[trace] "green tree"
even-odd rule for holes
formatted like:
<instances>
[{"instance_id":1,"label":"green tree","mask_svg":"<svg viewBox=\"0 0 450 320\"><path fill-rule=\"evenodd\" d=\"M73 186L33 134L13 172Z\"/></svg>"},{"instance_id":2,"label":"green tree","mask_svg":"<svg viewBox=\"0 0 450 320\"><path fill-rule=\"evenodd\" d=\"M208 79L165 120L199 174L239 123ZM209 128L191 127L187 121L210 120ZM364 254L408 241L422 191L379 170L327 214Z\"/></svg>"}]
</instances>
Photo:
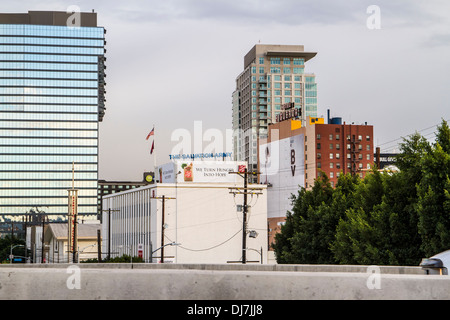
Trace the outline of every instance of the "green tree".
<instances>
[{"instance_id":1,"label":"green tree","mask_svg":"<svg viewBox=\"0 0 450 320\"><path fill-rule=\"evenodd\" d=\"M426 256L430 256L445 250L450 249L450 222L449 199L450 184L449 180L450 172L450 154L444 151L440 144L437 142L432 151L421 160L423 175L421 182L417 185L418 205L417 209L419 218L418 229L422 239L422 248Z\"/></svg>"}]
</instances>

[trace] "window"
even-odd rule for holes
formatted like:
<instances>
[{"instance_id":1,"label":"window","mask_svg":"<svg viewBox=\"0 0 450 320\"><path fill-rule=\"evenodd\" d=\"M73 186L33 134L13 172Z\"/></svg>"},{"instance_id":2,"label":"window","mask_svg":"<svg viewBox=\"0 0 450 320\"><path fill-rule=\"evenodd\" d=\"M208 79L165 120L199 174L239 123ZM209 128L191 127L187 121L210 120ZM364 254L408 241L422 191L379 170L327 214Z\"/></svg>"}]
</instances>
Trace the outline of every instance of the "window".
<instances>
[{"instance_id":1,"label":"window","mask_svg":"<svg viewBox=\"0 0 450 320\"><path fill-rule=\"evenodd\" d=\"M336 144L336 150L340 150L340 144Z\"/></svg>"},{"instance_id":2,"label":"window","mask_svg":"<svg viewBox=\"0 0 450 320\"><path fill-rule=\"evenodd\" d=\"M332 162L331 161L329 165L331 169L334 167L334 163Z\"/></svg>"},{"instance_id":3,"label":"window","mask_svg":"<svg viewBox=\"0 0 450 320\"><path fill-rule=\"evenodd\" d=\"M281 73L281 68L277 67L271 67L270 69L270 73L275 73L273 74L280 73Z\"/></svg>"},{"instance_id":4,"label":"window","mask_svg":"<svg viewBox=\"0 0 450 320\"><path fill-rule=\"evenodd\" d=\"M340 140L340 135L338 134L336 134L336 140Z\"/></svg>"},{"instance_id":5,"label":"window","mask_svg":"<svg viewBox=\"0 0 450 320\"><path fill-rule=\"evenodd\" d=\"M336 153L336 159L340 159L340 154L338 153Z\"/></svg>"},{"instance_id":6,"label":"window","mask_svg":"<svg viewBox=\"0 0 450 320\"><path fill-rule=\"evenodd\" d=\"M320 140L321 139L321 135L319 134L317 134L317 140Z\"/></svg>"},{"instance_id":7,"label":"window","mask_svg":"<svg viewBox=\"0 0 450 320\"><path fill-rule=\"evenodd\" d=\"M285 83L284 86L285 89L291 89L291 83Z\"/></svg>"},{"instance_id":8,"label":"window","mask_svg":"<svg viewBox=\"0 0 450 320\"><path fill-rule=\"evenodd\" d=\"M370 136L368 134L366 137L366 141L370 141Z\"/></svg>"},{"instance_id":9,"label":"window","mask_svg":"<svg viewBox=\"0 0 450 320\"><path fill-rule=\"evenodd\" d=\"M291 68L288 67L284 67L286 68L283 68L283 73L288 74L292 73L291 72Z\"/></svg>"},{"instance_id":10,"label":"window","mask_svg":"<svg viewBox=\"0 0 450 320\"><path fill-rule=\"evenodd\" d=\"M281 82L275 82L274 84L274 88L279 89L281 89Z\"/></svg>"},{"instance_id":11,"label":"window","mask_svg":"<svg viewBox=\"0 0 450 320\"><path fill-rule=\"evenodd\" d=\"M321 163L319 161L317 164L317 168L321 168Z\"/></svg>"},{"instance_id":12,"label":"window","mask_svg":"<svg viewBox=\"0 0 450 320\"><path fill-rule=\"evenodd\" d=\"M294 90L294 95L297 96L301 96L301 90Z\"/></svg>"},{"instance_id":13,"label":"window","mask_svg":"<svg viewBox=\"0 0 450 320\"><path fill-rule=\"evenodd\" d=\"M259 67L259 73L262 74L265 72L264 69L264 67Z\"/></svg>"},{"instance_id":14,"label":"window","mask_svg":"<svg viewBox=\"0 0 450 320\"><path fill-rule=\"evenodd\" d=\"M264 64L264 57L260 57L259 60L259 64Z\"/></svg>"},{"instance_id":15,"label":"window","mask_svg":"<svg viewBox=\"0 0 450 320\"><path fill-rule=\"evenodd\" d=\"M332 150L333 149L333 145L332 142L329 146L329 149Z\"/></svg>"},{"instance_id":16,"label":"window","mask_svg":"<svg viewBox=\"0 0 450 320\"><path fill-rule=\"evenodd\" d=\"M286 65L290 65L290 58L284 58L283 60L283 64Z\"/></svg>"},{"instance_id":17,"label":"window","mask_svg":"<svg viewBox=\"0 0 450 320\"><path fill-rule=\"evenodd\" d=\"M370 146L369 143L366 147L367 150L370 151Z\"/></svg>"},{"instance_id":18,"label":"window","mask_svg":"<svg viewBox=\"0 0 450 320\"><path fill-rule=\"evenodd\" d=\"M330 159L333 159L333 153L330 153L329 156Z\"/></svg>"},{"instance_id":19,"label":"window","mask_svg":"<svg viewBox=\"0 0 450 320\"><path fill-rule=\"evenodd\" d=\"M362 135L358 135L358 140L362 141L360 140L362 140Z\"/></svg>"},{"instance_id":20,"label":"window","mask_svg":"<svg viewBox=\"0 0 450 320\"><path fill-rule=\"evenodd\" d=\"M291 81L291 76L289 75L285 75L284 78L285 81Z\"/></svg>"},{"instance_id":21,"label":"window","mask_svg":"<svg viewBox=\"0 0 450 320\"><path fill-rule=\"evenodd\" d=\"M317 158L320 159L321 159L321 153L317 153Z\"/></svg>"},{"instance_id":22,"label":"window","mask_svg":"<svg viewBox=\"0 0 450 320\"><path fill-rule=\"evenodd\" d=\"M347 144L347 150L350 150L351 149L351 145L349 144Z\"/></svg>"},{"instance_id":23,"label":"window","mask_svg":"<svg viewBox=\"0 0 450 320\"><path fill-rule=\"evenodd\" d=\"M366 159L369 160L370 160L370 154L367 154L367 155Z\"/></svg>"},{"instance_id":24,"label":"window","mask_svg":"<svg viewBox=\"0 0 450 320\"><path fill-rule=\"evenodd\" d=\"M270 61L271 64L275 64L279 65L280 63L280 58L271 58Z\"/></svg>"},{"instance_id":25,"label":"window","mask_svg":"<svg viewBox=\"0 0 450 320\"><path fill-rule=\"evenodd\" d=\"M252 67L251 70L252 75L253 74L256 73L256 67Z\"/></svg>"},{"instance_id":26,"label":"window","mask_svg":"<svg viewBox=\"0 0 450 320\"><path fill-rule=\"evenodd\" d=\"M332 172L329 173L330 177L330 178L334 178L334 173Z\"/></svg>"},{"instance_id":27,"label":"window","mask_svg":"<svg viewBox=\"0 0 450 320\"><path fill-rule=\"evenodd\" d=\"M319 143L317 143L317 149L321 149L321 144Z\"/></svg>"},{"instance_id":28,"label":"window","mask_svg":"<svg viewBox=\"0 0 450 320\"><path fill-rule=\"evenodd\" d=\"M302 58L293 58L293 64L296 65L304 65L304 59Z\"/></svg>"}]
</instances>

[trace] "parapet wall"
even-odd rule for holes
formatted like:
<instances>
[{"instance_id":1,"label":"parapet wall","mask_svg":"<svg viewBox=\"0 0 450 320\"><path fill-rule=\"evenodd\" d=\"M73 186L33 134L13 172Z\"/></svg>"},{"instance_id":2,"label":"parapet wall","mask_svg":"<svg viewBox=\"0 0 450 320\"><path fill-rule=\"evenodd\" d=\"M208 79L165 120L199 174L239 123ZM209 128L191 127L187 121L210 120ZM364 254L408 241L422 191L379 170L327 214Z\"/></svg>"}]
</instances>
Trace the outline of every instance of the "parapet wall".
<instances>
[{"instance_id":1,"label":"parapet wall","mask_svg":"<svg viewBox=\"0 0 450 320\"><path fill-rule=\"evenodd\" d=\"M69 299L88 300L95 299L112 300L116 299L125 300L295 300L348 299L364 300L381 299L385 300L434 299L450 299L450 276L426 275L420 267L337 266L290 265L206 265L106 264L52 265L0 265L0 299L20 299L35 300Z\"/></svg>"}]
</instances>

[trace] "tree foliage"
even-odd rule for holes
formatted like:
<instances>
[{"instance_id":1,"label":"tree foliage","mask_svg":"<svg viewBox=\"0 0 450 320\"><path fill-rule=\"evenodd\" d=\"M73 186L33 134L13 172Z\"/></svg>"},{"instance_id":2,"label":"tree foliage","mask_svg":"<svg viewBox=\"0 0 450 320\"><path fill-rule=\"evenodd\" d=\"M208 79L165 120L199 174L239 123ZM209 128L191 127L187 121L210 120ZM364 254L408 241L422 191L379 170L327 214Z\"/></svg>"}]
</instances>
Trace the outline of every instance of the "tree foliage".
<instances>
[{"instance_id":1,"label":"tree foliage","mask_svg":"<svg viewBox=\"0 0 450 320\"><path fill-rule=\"evenodd\" d=\"M333 263L348 264L418 265L422 258L450 249L450 130L446 121L442 120L442 124L438 127L435 143L431 144L418 133L411 135L402 142L396 164L400 170L394 173L380 172L374 168L364 179L348 174L339 176L336 188L332 188L326 175L322 173L311 190L300 189L297 195L293 196L292 211L287 213L286 221L277 235L273 247L278 263L288 263L329 264Z\"/></svg>"}]
</instances>

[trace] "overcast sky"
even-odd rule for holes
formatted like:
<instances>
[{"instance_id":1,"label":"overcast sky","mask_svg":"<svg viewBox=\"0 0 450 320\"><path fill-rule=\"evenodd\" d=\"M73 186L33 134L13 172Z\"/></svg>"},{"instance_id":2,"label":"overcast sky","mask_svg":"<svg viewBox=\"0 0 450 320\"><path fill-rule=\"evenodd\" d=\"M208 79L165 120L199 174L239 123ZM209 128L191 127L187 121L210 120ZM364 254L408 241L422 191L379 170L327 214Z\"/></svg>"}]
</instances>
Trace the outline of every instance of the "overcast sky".
<instances>
[{"instance_id":1,"label":"overcast sky","mask_svg":"<svg viewBox=\"0 0 450 320\"><path fill-rule=\"evenodd\" d=\"M98 23L107 29L107 93L106 114L100 126L100 156L99 179L114 180L142 180L142 172L153 170L154 158L149 154L151 140L145 140L149 131L156 125L156 164L168 163L170 154L177 141L171 142L171 133L183 127L193 133L194 121L202 121L203 132L208 129L231 130L231 95L235 87L235 78L243 70L243 56L256 44L302 44L306 51L317 51L317 56L306 64L306 72L315 73L318 86L318 113L325 116L329 107L333 116L340 116L345 122L367 123L374 126L375 145L380 145L383 151L392 151L399 138L420 131L429 137L441 119L450 120L450 4L449 0L419 1L384 1L264 0L172 0L168 1L138 0L116 1L2 1L2 12L26 12L30 10L65 10L72 5L78 5L83 12L94 9L98 14ZM380 7L380 29L371 29L366 26L373 13L366 10L371 4Z\"/></svg>"}]
</instances>

